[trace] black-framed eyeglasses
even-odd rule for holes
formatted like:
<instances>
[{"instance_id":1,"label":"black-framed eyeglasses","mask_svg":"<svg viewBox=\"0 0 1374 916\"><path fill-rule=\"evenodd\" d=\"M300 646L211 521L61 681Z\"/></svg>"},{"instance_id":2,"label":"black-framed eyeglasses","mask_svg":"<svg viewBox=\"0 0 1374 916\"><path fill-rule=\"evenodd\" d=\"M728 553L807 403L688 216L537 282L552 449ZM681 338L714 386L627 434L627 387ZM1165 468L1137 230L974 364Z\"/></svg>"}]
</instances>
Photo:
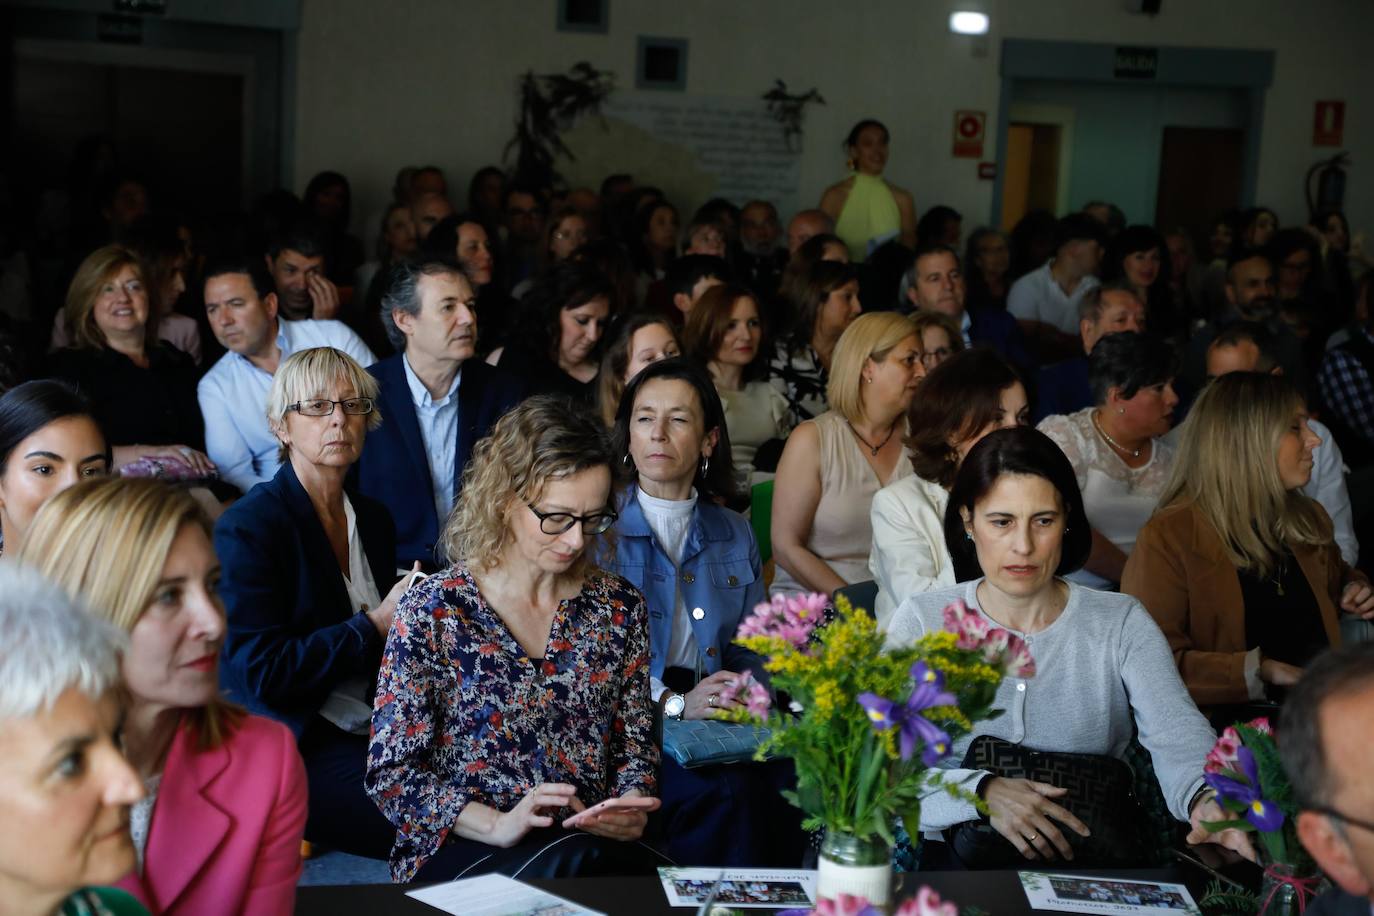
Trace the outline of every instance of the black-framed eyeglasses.
<instances>
[{"instance_id":1,"label":"black-framed eyeglasses","mask_svg":"<svg viewBox=\"0 0 1374 916\"><path fill-rule=\"evenodd\" d=\"M287 411L295 411L303 416L316 417L323 417L331 415L334 411L336 405L342 407L344 413L350 415L366 415L371 413L374 408L374 399L362 397L335 401L327 399L314 399L296 402L287 406Z\"/></svg>"},{"instance_id":2,"label":"black-framed eyeglasses","mask_svg":"<svg viewBox=\"0 0 1374 916\"><path fill-rule=\"evenodd\" d=\"M1315 813L1319 813L1346 823L1374 833L1374 822L1365 821L1351 817L1332 808L1324 807L1308 807L1304 810L1309 810Z\"/></svg>"},{"instance_id":3,"label":"black-framed eyeglasses","mask_svg":"<svg viewBox=\"0 0 1374 916\"><path fill-rule=\"evenodd\" d=\"M952 352L950 348L940 347L924 351L921 358L924 365L928 367L937 366L950 356Z\"/></svg>"},{"instance_id":4,"label":"black-framed eyeglasses","mask_svg":"<svg viewBox=\"0 0 1374 916\"><path fill-rule=\"evenodd\" d=\"M586 516L580 516L564 512L554 512L548 513L540 511L532 504L527 504L528 508L540 520L540 529L545 534L551 536L565 534L574 524L581 522L584 535L599 535L608 530L618 520L618 513L608 509Z\"/></svg>"}]
</instances>

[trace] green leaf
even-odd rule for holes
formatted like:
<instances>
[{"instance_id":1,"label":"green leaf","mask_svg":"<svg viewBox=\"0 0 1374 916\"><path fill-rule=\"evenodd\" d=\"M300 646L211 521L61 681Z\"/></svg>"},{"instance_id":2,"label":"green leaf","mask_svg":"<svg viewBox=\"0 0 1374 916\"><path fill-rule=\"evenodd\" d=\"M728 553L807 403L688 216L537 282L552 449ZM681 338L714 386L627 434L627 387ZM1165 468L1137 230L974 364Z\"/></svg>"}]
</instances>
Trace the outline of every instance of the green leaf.
<instances>
[{"instance_id":1,"label":"green leaf","mask_svg":"<svg viewBox=\"0 0 1374 916\"><path fill-rule=\"evenodd\" d=\"M1231 821L1204 821L1200 823L1205 829L1212 833L1216 833L1228 829L1235 829L1245 831L1256 831L1257 828L1247 820L1240 819Z\"/></svg>"}]
</instances>

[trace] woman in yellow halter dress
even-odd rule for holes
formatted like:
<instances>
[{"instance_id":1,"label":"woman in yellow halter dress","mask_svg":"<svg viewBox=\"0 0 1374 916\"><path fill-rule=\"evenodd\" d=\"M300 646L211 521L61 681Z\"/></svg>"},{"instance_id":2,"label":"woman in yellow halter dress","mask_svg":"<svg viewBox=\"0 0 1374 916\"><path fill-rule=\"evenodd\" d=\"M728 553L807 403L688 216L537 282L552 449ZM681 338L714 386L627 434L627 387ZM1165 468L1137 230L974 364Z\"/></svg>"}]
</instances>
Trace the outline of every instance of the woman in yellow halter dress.
<instances>
[{"instance_id":1,"label":"woman in yellow halter dress","mask_svg":"<svg viewBox=\"0 0 1374 916\"><path fill-rule=\"evenodd\" d=\"M882 175L888 156L889 132L883 124L875 120L864 120L854 126L845 143L852 175L827 189L822 196L820 208L835 220L835 232L849 248L852 261L862 264L877 247L894 238L909 248L915 248L915 209L910 193L887 182Z\"/></svg>"}]
</instances>

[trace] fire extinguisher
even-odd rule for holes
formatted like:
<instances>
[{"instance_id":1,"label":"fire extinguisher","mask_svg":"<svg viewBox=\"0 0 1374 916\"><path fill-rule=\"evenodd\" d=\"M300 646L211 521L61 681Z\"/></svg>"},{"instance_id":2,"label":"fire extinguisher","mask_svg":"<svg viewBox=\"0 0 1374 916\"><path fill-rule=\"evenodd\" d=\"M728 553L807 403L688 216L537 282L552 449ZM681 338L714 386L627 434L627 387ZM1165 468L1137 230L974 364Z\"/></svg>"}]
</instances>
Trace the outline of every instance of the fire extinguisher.
<instances>
[{"instance_id":1,"label":"fire extinguisher","mask_svg":"<svg viewBox=\"0 0 1374 916\"><path fill-rule=\"evenodd\" d=\"M1308 171L1305 183L1306 200L1310 213L1331 209L1339 210L1343 208L1343 202L1346 180L1344 168L1349 165L1349 153L1344 151L1329 159L1317 162ZM1315 198L1313 192L1313 182L1314 176L1317 180Z\"/></svg>"}]
</instances>

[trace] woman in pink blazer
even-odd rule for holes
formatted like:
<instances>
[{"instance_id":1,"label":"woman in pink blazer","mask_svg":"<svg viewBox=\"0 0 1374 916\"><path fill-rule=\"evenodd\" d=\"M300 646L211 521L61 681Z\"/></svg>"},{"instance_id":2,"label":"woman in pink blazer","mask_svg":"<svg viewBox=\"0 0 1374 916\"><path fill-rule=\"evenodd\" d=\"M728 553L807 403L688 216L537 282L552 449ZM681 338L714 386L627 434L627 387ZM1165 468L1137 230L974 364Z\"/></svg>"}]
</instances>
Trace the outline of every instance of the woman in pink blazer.
<instances>
[{"instance_id":1,"label":"woman in pink blazer","mask_svg":"<svg viewBox=\"0 0 1374 916\"><path fill-rule=\"evenodd\" d=\"M122 668L129 699L123 735L126 755L144 782L147 797L133 807L130 825L139 865L119 884L156 914L285 916L293 910L307 806L306 775L291 732L284 726L228 705L219 697L218 664L225 631L224 610L217 593L219 567L212 545L208 520L187 492L155 480L108 477L80 484L48 503L36 518L19 557L130 634Z\"/></svg>"}]
</instances>

